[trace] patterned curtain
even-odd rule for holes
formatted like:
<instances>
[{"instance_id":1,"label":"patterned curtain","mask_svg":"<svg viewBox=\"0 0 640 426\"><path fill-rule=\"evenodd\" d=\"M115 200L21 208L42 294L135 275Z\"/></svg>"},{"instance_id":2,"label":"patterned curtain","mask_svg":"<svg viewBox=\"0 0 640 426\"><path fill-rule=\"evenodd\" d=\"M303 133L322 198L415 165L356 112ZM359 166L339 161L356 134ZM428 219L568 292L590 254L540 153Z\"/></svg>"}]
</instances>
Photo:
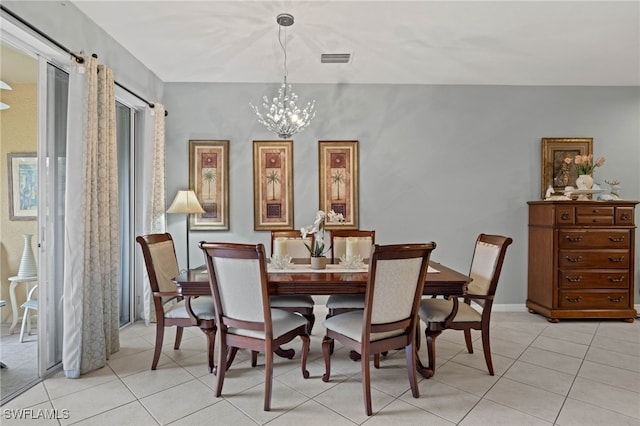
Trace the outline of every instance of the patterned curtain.
<instances>
[{"instance_id":1,"label":"patterned curtain","mask_svg":"<svg viewBox=\"0 0 640 426\"><path fill-rule=\"evenodd\" d=\"M155 103L154 108L148 108L145 117L145 122L142 139L143 150L142 159L150 158L153 162L139 162L145 167L141 184L143 201L143 213L142 234L159 233L166 233L165 209L166 211L165 192L165 107L161 104ZM140 264L143 271L143 294L144 298L143 317L147 325L155 320L155 310L151 309L152 303L152 295L145 266Z\"/></svg>"},{"instance_id":2,"label":"patterned curtain","mask_svg":"<svg viewBox=\"0 0 640 426\"><path fill-rule=\"evenodd\" d=\"M104 366L109 355L119 350L119 313L118 308L119 258L118 185L114 82L113 71L97 63L97 58L86 57L81 65L72 60L69 82L65 216L63 351L62 358L65 377L74 378Z\"/></svg>"}]
</instances>

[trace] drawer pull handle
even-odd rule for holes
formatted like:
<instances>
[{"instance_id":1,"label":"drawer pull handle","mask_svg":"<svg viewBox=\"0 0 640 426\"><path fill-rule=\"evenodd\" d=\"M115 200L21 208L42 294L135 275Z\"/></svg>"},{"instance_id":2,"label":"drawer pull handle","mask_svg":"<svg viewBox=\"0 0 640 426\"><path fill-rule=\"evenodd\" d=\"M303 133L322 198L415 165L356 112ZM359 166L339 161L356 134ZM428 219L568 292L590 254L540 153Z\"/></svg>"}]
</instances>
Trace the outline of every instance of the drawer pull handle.
<instances>
[{"instance_id":1,"label":"drawer pull handle","mask_svg":"<svg viewBox=\"0 0 640 426\"><path fill-rule=\"evenodd\" d=\"M578 242L582 240L583 238L583 236L567 236L565 237L568 241L573 242Z\"/></svg>"},{"instance_id":2,"label":"drawer pull handle","mask_svg":"<svg viewBox=\"0 0 640 426\"><path fill-rule=\"evenodd\" d=\"M614 278L610 276L608 278L610 282L615 283L619 283L623 281L625 277L626 276L621 276L618 278Z\"/></svg>"},{"instance_id":3,"label":"drawer pull handle","mask_svg":"<svg viewBox=\"0 0 640 426\"><path fill-rule=\"evenodd\" d=\"M616 263L620 263L620 262L624 261L625 256L621 256L617 258L615 258L610 256L608 257L609 261Z\"/></svg>"},{"instance_id":4,"label":"drawer pull handle","mask_svg":"<svg viewBox=\"0 0 640 426\"><path fill-rule=\"evenodd\" d=\"M624 296L614 297L608 296L608 300L611 302L618 303L623 301L624 300Z\"/></svg>"},{"instance_id":5,"label":"drawer pull handle","mask_svg":"<svg viewBox=\"0 0 640 426\"><path fill-rule=\"evenodd\" d=\"M579 296L577 297L565 297L565 299L569 302L573 303L577 303L581 302L582 298L583 297Z\"/></svg>"},{"instance_id":6,"label":"drawer pull handle","mask_svg":"<svg viewBox=\"0 0 640 426\"><path fill-rule=\"evenodd\" d=\"M599 210L598 209L594 209L591 211L595 214L599 212Z\"/></svg>"},{"instance_id":7,"label":"drawer pull handle","mask_svg":"<svg viewBox=\"0 0 640 426\"><path fill-rule=\"evenodd\" d=\"M624 235L619 237L609 236L609 240L613 242L623 242L625 239Z\"/></svg>"},{"instance_id":8,"label":"drawer pull handle","mask_svg":"<svg viewBox=\"0 0 640 426\"><path fill-rule=\"evenodd\" d=\"M568 282L575 283L583 281L581 276L575 277L567 276L565 277Z\"/></svg>"},{"instance_id":9,"label":"drawer pull handle","mask_svg":"<svg viewBox=\"0 0 640 426\"><path fill-rule=\"evenodd\" d=\"M621 214L620 218L625 221L627 221L631 219L631 215L628 213L625 213Z\"/></svg>"},{"instance_id":10,"label":"drawer pull handle","mask_svg":"<svg viewBox=\"0 0 640 426\"><path fill-rule=\"evenodd\" d=\"M562 212L561 219L564 220L569 220L570 218L570 217L569 213L565 212L563 214Z\"/></svg>"},{"instance_id":11,"label":"drawer pull handle","mask_svg":"<svg viewBox=\"0 0 640 426\"><path fill-rule=\"evenodd\" d=\"M582 260L582 256L573 257L565 256L566 260L573 263L581 262Z\"/></svg>"}]
</instances>

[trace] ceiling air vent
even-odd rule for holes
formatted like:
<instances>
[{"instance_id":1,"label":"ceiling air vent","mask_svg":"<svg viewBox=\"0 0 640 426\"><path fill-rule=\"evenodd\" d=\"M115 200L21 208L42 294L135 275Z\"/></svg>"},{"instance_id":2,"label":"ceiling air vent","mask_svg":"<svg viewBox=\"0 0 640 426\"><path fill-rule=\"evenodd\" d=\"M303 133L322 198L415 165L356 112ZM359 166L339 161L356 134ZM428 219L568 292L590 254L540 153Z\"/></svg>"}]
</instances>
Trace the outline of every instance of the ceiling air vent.
<instances>
[{"instance_id":1,"label":"ceiling air vent","mask_svg":"<svg viewBox=\"0 0 640 426\"><path fill-rule=\"evenodd\" d=\"M335 54L321 54L321 63L349 63L351 59L351 54L349 53L337 53Z\"/></svg>"}]
</instances>

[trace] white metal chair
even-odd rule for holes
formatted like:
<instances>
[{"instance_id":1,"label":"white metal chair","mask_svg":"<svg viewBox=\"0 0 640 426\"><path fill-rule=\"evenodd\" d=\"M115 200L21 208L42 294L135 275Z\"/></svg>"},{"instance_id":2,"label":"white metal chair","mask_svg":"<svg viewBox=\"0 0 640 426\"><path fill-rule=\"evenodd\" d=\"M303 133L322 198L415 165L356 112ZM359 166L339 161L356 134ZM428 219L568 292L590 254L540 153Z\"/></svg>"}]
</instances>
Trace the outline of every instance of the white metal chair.
<instances>
[{"instance_id":1,"label":"white metal chair","mask_svg":"<svg viewBox=\"0 0 640 426\"><path fill-rule=\"evenodd\" d=\"M34 292L38 289L38 285L36 285L32 288L31 288L28 294L27 299L21 306L24 310L20 334L20 342L23 343L24 339L25 328L26 326L28 335L31 335L31 316L29 312L31 310L38 311L38 299L33 296Z\"/></svg>"}]
</instances>

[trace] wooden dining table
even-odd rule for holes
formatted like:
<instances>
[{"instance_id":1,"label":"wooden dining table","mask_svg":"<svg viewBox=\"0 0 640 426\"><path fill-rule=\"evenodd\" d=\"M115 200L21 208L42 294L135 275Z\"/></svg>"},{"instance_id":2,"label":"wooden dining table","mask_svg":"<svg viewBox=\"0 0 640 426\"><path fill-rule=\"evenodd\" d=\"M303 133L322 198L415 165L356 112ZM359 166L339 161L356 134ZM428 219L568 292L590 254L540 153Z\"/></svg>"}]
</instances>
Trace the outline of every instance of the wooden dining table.
<instances>
[{"instance_id":1,"label":"wooden dining table","mask_svg":"<svg viewBox=\"0 0 640 426\"><path fill-rule=\"evenodd\" d=\"M322 271L314 271L309 268L301 269L298 260L293 270L268 271L268 290L270 295L315 295L352 294L365 294L368 277L368 272L360 270L352 271L341 268L336 265L328 265L329 269ZM441 296L460 295L464 293L471 278L467 275L456 271L435 261L430 261L429 269L425 283L423 295ZM211 295L208 273L204 265L193 269L182 271L174 280L179 293L186 298L197 296ZM422 365L418 357L418 372L427 379L433 375L433 371Z\"/></svg>"}]
</instances>

